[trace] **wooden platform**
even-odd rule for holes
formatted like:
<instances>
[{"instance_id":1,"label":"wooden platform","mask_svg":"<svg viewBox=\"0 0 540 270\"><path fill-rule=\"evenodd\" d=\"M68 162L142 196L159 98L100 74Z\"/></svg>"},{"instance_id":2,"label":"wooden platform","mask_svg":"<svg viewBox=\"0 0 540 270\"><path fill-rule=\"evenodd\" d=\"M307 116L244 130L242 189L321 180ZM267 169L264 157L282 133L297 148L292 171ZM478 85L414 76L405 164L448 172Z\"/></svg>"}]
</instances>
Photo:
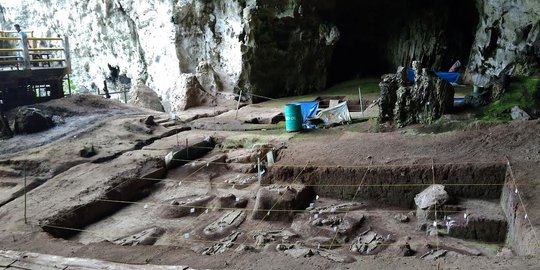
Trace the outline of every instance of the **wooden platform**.
<instances>
[{"instance_id":1,"label":"wooden platform","mask_svg":"<svg viewBox=\"0 0 540 270\"><path fill-rule=\"evenodd\" d=\"M11 36L4 36L0 37L0 41L23 44L22 48L18 47L6 48L0 48L0 100L2 100L0 110L5 110L24 105L28 105L53 99L64 97L63 86L64 78L71 73L71 65L68 38L53 37L47 38L42 38L32 37L20 39L16 34L4 31L0 31L0 33L7 33ZM34 44L31 48L27 45L31 43ZM38 41L41 47L37 47Z\"/></svg>"}]
</instances>

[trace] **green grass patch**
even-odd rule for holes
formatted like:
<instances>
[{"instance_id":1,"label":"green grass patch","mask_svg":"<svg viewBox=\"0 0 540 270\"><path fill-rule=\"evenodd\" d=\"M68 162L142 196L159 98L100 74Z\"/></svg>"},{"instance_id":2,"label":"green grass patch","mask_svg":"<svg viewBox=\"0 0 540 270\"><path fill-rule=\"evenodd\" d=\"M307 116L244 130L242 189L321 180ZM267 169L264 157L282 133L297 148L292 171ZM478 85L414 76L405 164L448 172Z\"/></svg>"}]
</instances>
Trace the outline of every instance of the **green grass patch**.
<instances>
[{"instance_id":1,"label":"green grass patch","mask_svg":"<svg viewBox=\"0 0 540 270\"><path fill-rule=\"evenodd\" d=\"M261 103L259 105L264 107L271 108L283 107L287 103L295 101L313 101L319 96L344 96L350 100L357 100L359 97L359 93L358 88L361 87L363 98L365 99L374 100L379 96L380 90L379 86L380 78L364 78L344 82L333 86L326 90L301 96L288 97Z\"/></svg>"},{"instance_id":2,"label":"green grass patch","mask_svg":"<svg viewBox=\"0 0 540 270\"><path fill-rule=\"evenodd\" d=\"M512 107L517 106L526 111L533 109L535 106L535 94L537 90L537 86L540 81L540 77L518 77L515 81L511 83L510 88L500 99L490 104L483 109L482 116L482 120L488 122L506 122L512 120L510 114Z\"/></svg>"}]
</instances>

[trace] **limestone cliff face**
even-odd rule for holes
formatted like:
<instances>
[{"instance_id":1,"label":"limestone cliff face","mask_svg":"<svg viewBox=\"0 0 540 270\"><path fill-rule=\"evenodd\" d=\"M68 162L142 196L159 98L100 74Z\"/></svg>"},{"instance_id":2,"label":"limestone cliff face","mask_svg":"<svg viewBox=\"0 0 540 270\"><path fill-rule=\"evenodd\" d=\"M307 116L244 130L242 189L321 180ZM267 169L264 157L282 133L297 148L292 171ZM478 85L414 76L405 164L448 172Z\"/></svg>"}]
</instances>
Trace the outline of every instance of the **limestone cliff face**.
<instances>
[{"instance_id":1,"label":"limestone cliff face","mask_svg":"<svg viewBox=\"0 0 540 270\"><path fill-rule=\"evenodd\" d=\"M336 53L346 60L350 52L340 49L337 42L345 36L337 26L340 16L335 13L337 9L347 10L351 2L340 0L103 0L0 0L0 23L4 29L11 29L13 23L18 23L38 36L68 35L70 39L74 74L73 78L79 89L94 92L103 88L103 81L112 75L109 67L118 67L121 76L129 78L130 87L145 85L157 92L166 111L180 110L197 104L184 104L187 99L215 103L220 93L246 92L273 97L301 94L326 87L328 74L341 71L335 67L348 68L346 64L332 64ZM446 1L440 0L427 1L429 5L419 0L381 2L356 1L349 21L364 20L359 31L350 26L347 33L353 40L363 39L357 44L371 43L378 51L352 46L352 50L362 50L365 54L354 64L367 69L376 65L370 55L382 55L386 62L381 70L394 70L397 65L407 65L413 60L420 60L427 67L445 70L453 59L470 58L468 71L475 83L485 86L502 73L524 74L536 70L540 49L539 32L540 3L536 0L476 0L476 7L471 7L479 22L473 27L461 26L460 14L450 15L463 9L458 3L472 3L467 0ZM384 17L373 15L373 10L383 14L389 10L393 16ZM471 39L465 49L462 41L469 31ZM192 95L206 97L192 99ZM195 84L196 89L185 89Z\"/></svg>"},{"instance_id":2,"label":"limestone cliff face","mask_svg":"<svg viewBox=\"0 0 540 270\"><path fill-rule=\"evenodd\" d=\"M187 74L195 75L204 91L211 95L221 92L246 91L274 96L300 93L308 89L321 89L325 87L326 69L333 43L338 35L335 28L324 26L311 12L302 10L302 0L217 0L213 1L195 0L157 0L153 1L131 0L45 0L39 1L25 0L19 1L1 0L2 14L1 18L2 27L10 29L13 23L18 23L38 36L66 35L70 37L75 82L81 90L95 92L104 87L103 81L110 76L109 66L119 67L120 75L130 78L132 86L144 84L155 90L161 98L166 110L181 110L173 105L181 102L172 99L185 96L189 89L185 89Z\"/></svg>"},{"instance_id":3,"label":"limestone cliff face","mask_svg":"<svg viewBox=\"0 0 540 270\"><path fill-rule=\"evenodd\" d=\"M477 0L477 6L480 16L480 20L472 50L469 66L473 82L481 86L488 86L495 76L500 76L504 74L529 74L538 68L540 52L540 2L536 0Z\"/></svg>"}]
</instances>

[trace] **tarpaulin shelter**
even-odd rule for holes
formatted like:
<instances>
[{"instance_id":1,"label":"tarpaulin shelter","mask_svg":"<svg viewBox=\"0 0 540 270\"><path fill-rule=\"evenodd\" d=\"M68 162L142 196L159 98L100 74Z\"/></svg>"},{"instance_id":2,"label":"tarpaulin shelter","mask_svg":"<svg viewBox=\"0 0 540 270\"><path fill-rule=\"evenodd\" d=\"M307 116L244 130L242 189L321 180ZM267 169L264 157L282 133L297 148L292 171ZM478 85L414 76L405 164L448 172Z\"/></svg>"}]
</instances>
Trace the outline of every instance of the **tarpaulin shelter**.
<instances>
[{"instance_id":1,"label":"tarpaulin shelter","mask_svg":"<svg viewBox=\"0 0 540 270\"><path fill-rule=\"evenodd\" d=\"M441 78L451 83L452 84L458 84L458 82L461 76L461 74L456 72L435 72L436 75ZM415 80L415 76L414 69L407 69L407 76L410 81L414 82Z\"/></svg>"},{"instance_id":2,"label":"tarpaulin shelter","mask_svg":"<svg viewBox=\"0 0 540 270\"><path fill-rule=\"evenodd\" d=\"M289 104L296 104L301 106L302 115L304 124L306 123L308 118L316 117L315 116L319 107L319 102L317 101L304 101L302 102L292 102Z\"/></svg>"},{"instance_id":3,"label":"tarpaulin shelter","mask_svg":"<svg viewBox=\"0 0 540 270\"><path fill-rule=\"evenodd\" d=\"M321 119L326 125L329 125L342 123L349 122L352 120L346 102L342 102L336 106L326 109L321 110L317 115L317 118Z\"/></svg>"}]
</instances>

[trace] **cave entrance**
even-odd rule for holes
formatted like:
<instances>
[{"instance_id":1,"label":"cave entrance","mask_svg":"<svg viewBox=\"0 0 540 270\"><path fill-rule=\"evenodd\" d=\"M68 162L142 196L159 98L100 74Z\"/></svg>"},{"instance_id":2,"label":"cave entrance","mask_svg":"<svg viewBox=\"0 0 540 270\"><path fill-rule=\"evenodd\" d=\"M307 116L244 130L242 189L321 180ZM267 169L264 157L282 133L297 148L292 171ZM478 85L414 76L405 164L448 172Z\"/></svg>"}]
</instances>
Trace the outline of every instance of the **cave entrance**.
<instances>
[{"instance_id":1,"label":"cave entrance","mask_svg":"<svg viewBox=\"0 0 540 270\"><path fill-rule=\"evenodd\" d=\"M467 65L474 40L479 17L474 1L466 0L447 1L443 0L410 0L398 1L392 0L360 1L336 0L331 8L322 11L322 16L337 26L341 33L340 41L336 44L330 66L328 70L328 84L330 85L360 77L371 77L395 71L398 66L410 66L413 60L421 60L424 67L437 71L448 70L456 60L460 60L463 68Z\"/></svg>"}]
</instances>

